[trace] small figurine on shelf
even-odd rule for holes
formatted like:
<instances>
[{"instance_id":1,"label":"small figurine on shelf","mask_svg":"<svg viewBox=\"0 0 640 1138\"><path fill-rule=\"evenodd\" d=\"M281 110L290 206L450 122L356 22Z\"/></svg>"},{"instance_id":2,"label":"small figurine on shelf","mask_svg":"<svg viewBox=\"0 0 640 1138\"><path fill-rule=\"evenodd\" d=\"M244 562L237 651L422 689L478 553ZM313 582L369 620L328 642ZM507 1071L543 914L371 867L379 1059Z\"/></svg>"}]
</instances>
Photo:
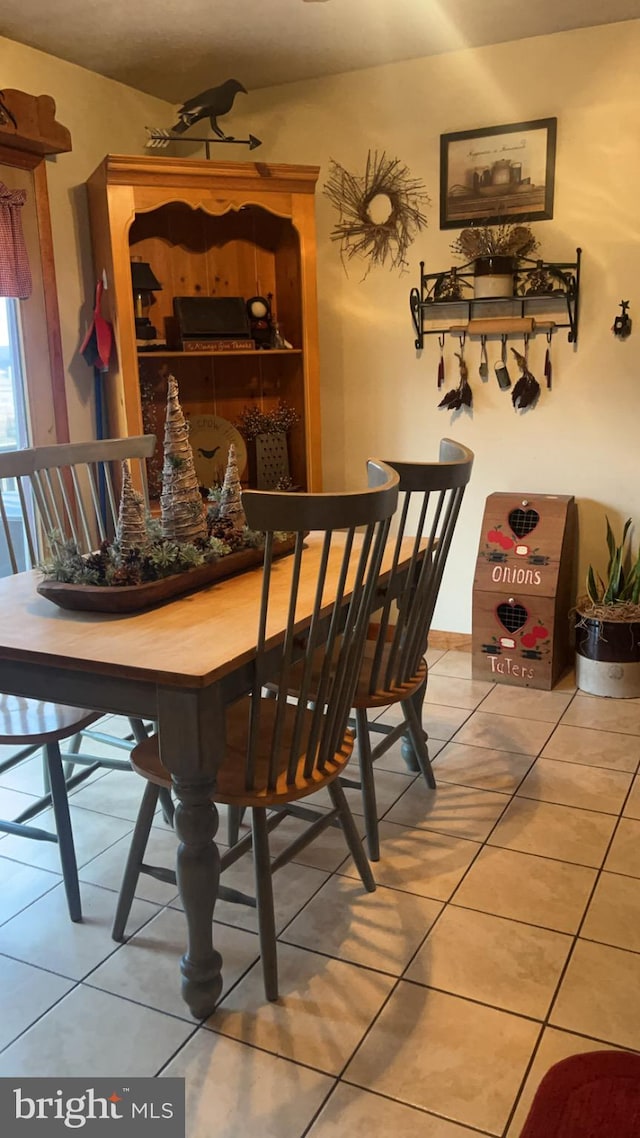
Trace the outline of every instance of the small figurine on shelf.
<instances>
[{"instance_id":1,"label":"small figurine on shelf","mask_svg":"<svg viewBox=\"0 0 640 1138\"><path fill-rule=\"evenodd\" d=\"M246 301L246 308L249 319L252 337L255 342L257 348L268 349L272 347L273 333L271 303L271 293L265 297L259 295L252 297Z\"/></svg>"},{"instance_id":2,"label":"small figurine on shelf","mask_svg":"<svg viewBox=\"0 0 640 1138\"><path fill-rule=\"evenodd\" d=\"M281 333L279 325L277 321L273 322L272 339L271 345L273 349L292 349L292 344L285 339Z\"/></svg>"}]
</instances>

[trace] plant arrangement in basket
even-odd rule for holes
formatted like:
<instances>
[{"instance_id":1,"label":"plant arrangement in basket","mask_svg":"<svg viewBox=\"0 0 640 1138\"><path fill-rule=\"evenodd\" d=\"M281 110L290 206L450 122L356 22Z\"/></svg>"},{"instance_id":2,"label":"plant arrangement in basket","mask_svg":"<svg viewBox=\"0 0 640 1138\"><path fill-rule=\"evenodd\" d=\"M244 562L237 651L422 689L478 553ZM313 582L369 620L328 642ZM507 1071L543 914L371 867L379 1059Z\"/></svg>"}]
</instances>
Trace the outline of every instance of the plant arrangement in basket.
<instances>
[{"instance_id":1,"label":"plant arrangement in basket","mask_svg":"<svg viewBox=\"0 0 640 1138\"><path fill-rule=\"evenodd\" d=\"M300 416L295 409L281 399L277 406L269 412L262 411L257 405L245 407L236 421L236 425L242 436L248 441L252 441L262 434L288 433L300 420Z\"/></svg>"},{"instance_id":2,"label":"plant arrangement in basket","mask_svg":"<svg viewBox=\"0 0 640 1138\"><path fill-rule=\"evenodd\" d=\"M455 254L462 257L467 264L483 258L509 257L516 261L528 258L538 249L539 243L528 225L506 222L495 226L471 226L463 230L450 247Z\"/></svg>"},{"instance_id":3,"label":"plant arrangement in basket","mask_svg":"<svg viewBox=\"0 0 640 1138\"><path fill-rule=\"evenodd\" d=\"M169 375L162 478L161 515L158 520L146 514L143 498L132 486L128 463L122 463L122 492L114 542L103 541L97 551L87 555L80 554L76 543L54 533L49 535L50 558L39 567L46 579L68 584L107 586L137 585L155 581L214 562L236 551L262 547L264 535L248 529L241 501L241 487L234 445L230 446L224 482L206 507L201 496L188 437L188 426L179 403L177 381Z\"/></svg>"}]
</instances>

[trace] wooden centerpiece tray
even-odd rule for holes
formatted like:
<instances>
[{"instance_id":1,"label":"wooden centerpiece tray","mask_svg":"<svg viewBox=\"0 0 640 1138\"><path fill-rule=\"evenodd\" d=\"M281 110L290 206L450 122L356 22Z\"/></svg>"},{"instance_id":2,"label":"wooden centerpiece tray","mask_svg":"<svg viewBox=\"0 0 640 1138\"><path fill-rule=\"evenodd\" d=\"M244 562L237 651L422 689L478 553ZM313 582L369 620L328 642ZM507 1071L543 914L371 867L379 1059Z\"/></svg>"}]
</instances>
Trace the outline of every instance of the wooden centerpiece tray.
<instances>
[{"instance_id":1,"label":"wooden centerpiece tray","mask_svg":"<svg viewBox=\"0 0 640 1138\"><path fill-rule=\"evenodd\" d=\"M226 555L213 562L207 563L186 571L155 580L134 585L89 585L64 583L53 580L44 580L37 587L38 593L61 608L79 611L92 611L119 614L140 611L188 593L228 577L262 565L264 553L262 548L246 548ZM281 541L274 541L273 556L282 556L293 551L295 540L293 536Z\"/></svg>"}]
</instances>

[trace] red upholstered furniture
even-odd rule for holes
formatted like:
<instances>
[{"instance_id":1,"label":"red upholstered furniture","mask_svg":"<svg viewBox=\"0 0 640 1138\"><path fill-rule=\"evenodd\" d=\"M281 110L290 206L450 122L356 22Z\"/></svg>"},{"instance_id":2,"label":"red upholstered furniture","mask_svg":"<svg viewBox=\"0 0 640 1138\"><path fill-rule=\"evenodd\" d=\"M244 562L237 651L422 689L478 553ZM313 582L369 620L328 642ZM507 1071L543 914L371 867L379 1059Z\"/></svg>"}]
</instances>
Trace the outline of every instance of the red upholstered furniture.
<instances>
[{"instance_id":1,"label":"red upholstered furniture","mask_svg":"<svg viewBox=\"0 0 640 1138\"><path fill-rule=\"evenodd\" d=\"M547 1072L537 1091L520 1138L637 1138L640 1134L640 1055L614 1051L600 1051L572 1056L556 1064Z\"/></svg>"}]
</instances>

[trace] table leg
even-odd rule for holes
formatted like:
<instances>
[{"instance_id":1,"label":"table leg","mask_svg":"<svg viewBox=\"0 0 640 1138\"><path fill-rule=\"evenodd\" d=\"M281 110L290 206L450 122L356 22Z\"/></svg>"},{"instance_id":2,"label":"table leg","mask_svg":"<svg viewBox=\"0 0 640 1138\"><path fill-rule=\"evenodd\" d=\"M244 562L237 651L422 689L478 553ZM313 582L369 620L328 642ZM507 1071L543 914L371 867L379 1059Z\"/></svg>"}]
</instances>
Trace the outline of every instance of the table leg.
<instances>
[{"instance_id":1,"label":"table leg","mask_svg":"<svg viewBox=\"0 0 640 1138\"><path fill-rule=\"evenodd\" d=\"M194 778L173 776L173 785L178 802L175 814L175 827L180 843L177 855L177 881L186 917L188 933L188 950L181 960L182 996L196 1019L203 1019L213 1012L222 988L221 966L223 957L213 948L212 923L220 872L220 856L214 840L218 826L218 812L210 797L216 784L213 778Z\"/></svg>"}]
</instances>

